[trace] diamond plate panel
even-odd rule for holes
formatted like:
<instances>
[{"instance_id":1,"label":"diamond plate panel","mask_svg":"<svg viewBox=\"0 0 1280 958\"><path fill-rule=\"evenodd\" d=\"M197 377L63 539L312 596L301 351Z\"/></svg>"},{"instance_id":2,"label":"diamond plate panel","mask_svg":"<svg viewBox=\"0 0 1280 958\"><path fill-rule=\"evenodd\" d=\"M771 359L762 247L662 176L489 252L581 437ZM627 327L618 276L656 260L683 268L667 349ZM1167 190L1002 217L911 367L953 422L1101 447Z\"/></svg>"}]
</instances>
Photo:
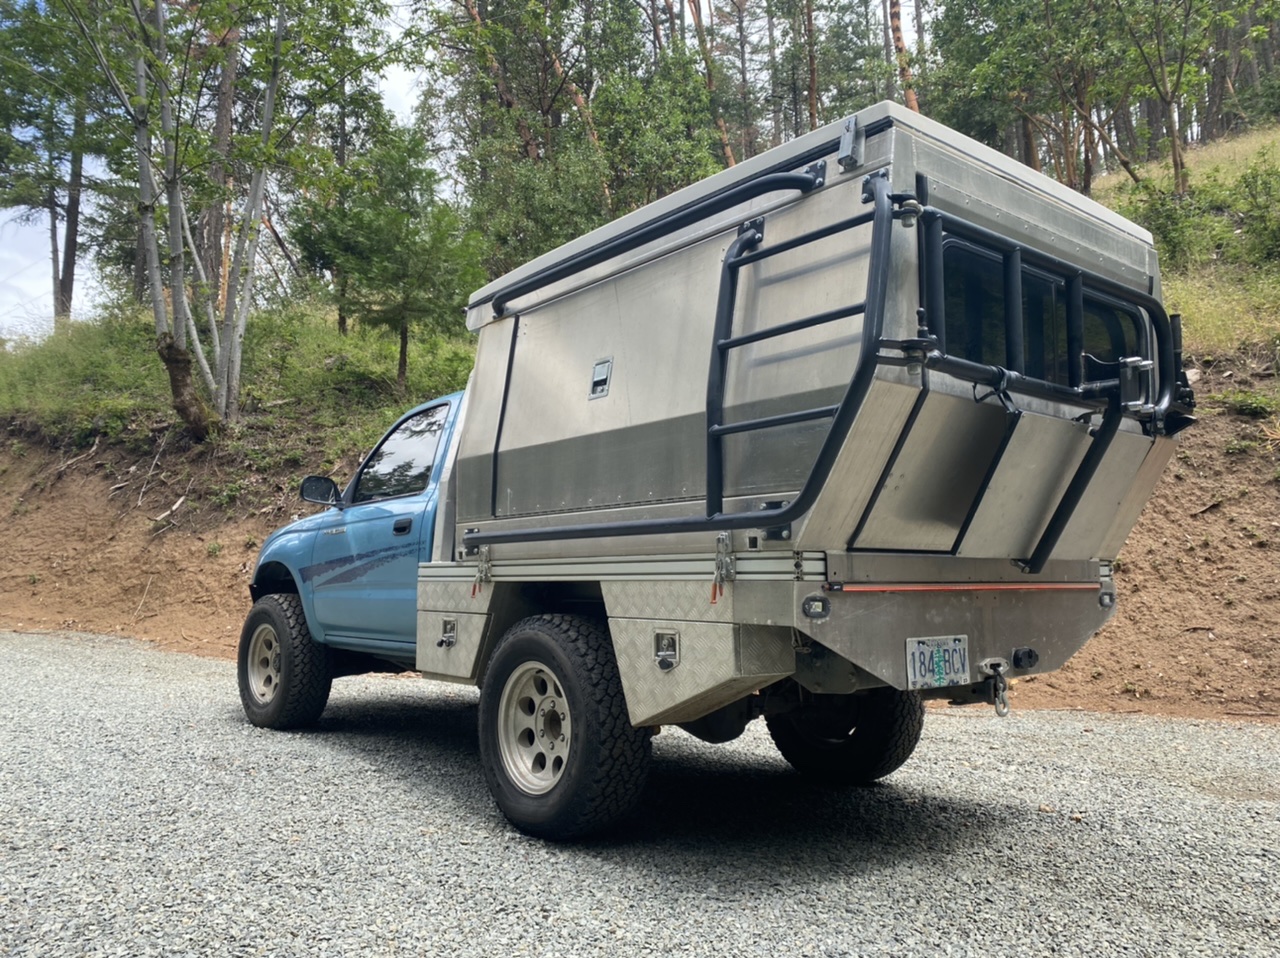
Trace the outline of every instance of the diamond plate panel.
<instances>
[{"instance_id":1,"label":"diamond plate panel","mask_svg":"<svg viewBox=\"0 0 1280 958\"><path fill-rule=\"evenodd\" d=\"M419 578L418 583L418 607L419 611L438 610L452 610L468 613L487 613L494 589L486 583L484 588L477 589L473 581L443 581Z\"/></svg>"},{"instance_id":2,"label":"diamond plate panel","mask_svg":"<svg viewBox=\"0 0 1280 958\"><path fill-rule=\"evenodd\" d=\"M610 627L631 721L636 726L691 721L737 699L743 695L792 673L796 666L790 630L759 626L736 626L732 624L670 620L610 618ZM655 632L672 631L679 634L679 663L667 672L659 668L655 653Z\"/></svg>"},{"instance_id":3,"label":"diamond plate panel","mask_svg":"<svg viewBox=\"0 0 1280 958\"><path fill-rule=\"evenodd\" d=\"M490 619L490 615L449 612L432 612L420 611L418 615L416 657L416 668L430 677L461 681L473 681L476 676L479 655ZM444 621L451 618L456 625L455 642L452 646L437 645L444 632Z\"/></svg>"},{"instance_id":4,"label":"diamond plate panel","mask_svg":"<svg viewBox=\"0 0 1280 958\"><path fill-rule=\"evenodd\" d=\"M601 585L609 617L689 622L733 623L734 581L724 582L724 594L716 596L716 602L712 603L712 581L709 573L705 582L662 580L615 582L603 581Z\"/></svg>"}]
</instances>

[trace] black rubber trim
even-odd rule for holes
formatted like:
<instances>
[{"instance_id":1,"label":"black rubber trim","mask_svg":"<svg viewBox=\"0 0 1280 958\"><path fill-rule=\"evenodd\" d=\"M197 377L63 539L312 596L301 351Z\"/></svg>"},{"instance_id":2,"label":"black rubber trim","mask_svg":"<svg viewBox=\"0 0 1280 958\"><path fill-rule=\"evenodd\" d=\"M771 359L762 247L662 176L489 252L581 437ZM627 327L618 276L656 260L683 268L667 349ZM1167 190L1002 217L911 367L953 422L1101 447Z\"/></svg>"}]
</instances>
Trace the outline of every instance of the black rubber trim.
<instances>
[{"instance_id":1,"label":"black rubber trim","mask_svg":"<svg viewBox=\"0 0 1280 958\"><path fill-rule=\"evenodd\" d=\"M490 515L496 517L497 511L499 457L513 372L520 320L519 314L514 314L513 319L507 366L505 372L503 391L491 460Z\"/></svg>"}]
</instances>

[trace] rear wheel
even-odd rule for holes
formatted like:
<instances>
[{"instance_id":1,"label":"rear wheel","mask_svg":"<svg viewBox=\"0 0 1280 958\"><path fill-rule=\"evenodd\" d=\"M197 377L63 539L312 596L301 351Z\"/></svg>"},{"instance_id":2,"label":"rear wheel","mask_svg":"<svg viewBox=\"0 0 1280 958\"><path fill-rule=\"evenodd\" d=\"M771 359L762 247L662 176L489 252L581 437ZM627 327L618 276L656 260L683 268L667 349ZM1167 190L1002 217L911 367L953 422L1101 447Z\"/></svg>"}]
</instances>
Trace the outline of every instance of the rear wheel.
<instances>
[{"instance_id":1,"label":"rear wheel","mask_svg":"<svg viewBox=\"0 0 1280 958\"><path fill-rule=\"evenodd\" d=\"M844 785L868 784L895 771L911 756L921 736L924 718L923 702L918 692L902 691L886 687L849 695L819 695L792 711L767 718L767 726L780 753L800 773L826 783Z\"/></svg>"},{"instance_id":2,"label":"rear wheel","mask_svg":"<svg viewBox=\"0 0 1280 958\"><path fill-rule=\"evenodd\" d=\"M489 662L482 687L479 720L480 751L486 780L499 808L516 827L529 834L555 840L573 839L605 828L632 810L641 796L650 760L650 731L631 726L608 631L592 620L570 615L543 615L524 620L507 631Z\"/></svg>"},{"instance_id":3,"label":"rear wheel","mask_svg":"<svg viewBox=\"0 0 1280 958\"><path fill-rule=\"evenodd\" d=\"M314 641L307 626L299 597L295 594L266 595L255 603L245 621L238 649L238 683L243 708L250 722L256 726L275 729L290 729L314 723L323 711L331 689L332 672L328 648Z\"/></svg>"}]
</instances>

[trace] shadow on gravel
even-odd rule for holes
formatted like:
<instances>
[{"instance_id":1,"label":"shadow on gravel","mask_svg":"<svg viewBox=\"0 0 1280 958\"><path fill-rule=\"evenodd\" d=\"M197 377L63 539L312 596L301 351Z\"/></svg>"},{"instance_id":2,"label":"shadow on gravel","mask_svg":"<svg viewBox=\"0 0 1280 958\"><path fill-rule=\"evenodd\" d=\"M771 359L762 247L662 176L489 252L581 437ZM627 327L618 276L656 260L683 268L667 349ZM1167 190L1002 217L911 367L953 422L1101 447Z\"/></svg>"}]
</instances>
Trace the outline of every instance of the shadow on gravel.
<instances>
[{"instance_id":1,"label":"shadow on gravel","mask_svg":"<svg viewBox=\"0 0 1280 958\"><path fill-rule=\"evenodd\" d=\"M780 865L790 878L880 871L915 859L933 869L952 856L972 857L976 867L982 850L1003 847L1015 841L1023 808L979 803L929 793L909 784L909 774L864 788L828 788L806 782L789 769L762 766L749 761L718 763L713 767L669 760L656 763L639 812L617 832L582 846L589 854L633 866L649 860L671 880L687 877L691 891L706 880L708 869L744 870L731 880L759 871L762 862L775 871ZM760 873L756 880L768 885L768 877Z\"/></svg>"},{"instance_id":2,"label":"shadow on gravel","mask_svg":"<svg viewBox=\"0 0 1280 958\"><path fill-rule=\"evenodd\" d=\"M706 882L708 870L733 872L738 883L767 861L774 874L781 865L790 879L879 871L914 859L932 868L957 855L980 869L983 852L1015 843L1027 811L1020 806L970 802L925 791L911 784L909 767L888 780L868 788L826 788L807 783L783 764L731 746L706 747L673 730L669 740L658 742L652 773L638 811L609 835L573 846L575 852L627 869L660 869L668 882L687 878L691 889ZM364 758L434 801L444 801L475 824L492 822L495 814L482 782L476 731L476 705L473 698L444 698L410 687L372 700L335 702L315 729L303 734L328 748Z\"/></svg>"}]
</instances>

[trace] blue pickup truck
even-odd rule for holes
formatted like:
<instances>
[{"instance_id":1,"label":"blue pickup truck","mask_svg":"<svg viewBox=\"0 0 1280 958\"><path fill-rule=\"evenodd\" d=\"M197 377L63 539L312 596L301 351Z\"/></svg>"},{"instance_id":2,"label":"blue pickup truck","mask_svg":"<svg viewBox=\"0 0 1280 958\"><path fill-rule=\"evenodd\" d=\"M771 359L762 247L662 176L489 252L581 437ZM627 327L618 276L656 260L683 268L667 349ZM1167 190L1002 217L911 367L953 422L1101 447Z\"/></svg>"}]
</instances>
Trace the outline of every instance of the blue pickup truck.
<instances>
[{"instance_id":1,"label":"blue pickup truck","mask_svg":"<svg viewBox=\"0 0 1280 958\"><path fill-rule=\"evenodd\" d=\"M655 729L674 726L709 742L729 742L761 718L783 757L800 773L831 784L868 784L896 771L921 739L926 698L1009 708L1009 682L1060 668L1115 612L1114 560L1194 412L1194 395L1181 370L1180 320L1159 302L1159 268L1151 234L1086 198L922 116L885 102L756 157L532 260L471 295L465 320L478 339L468 391L414 408L379 442L344 491L322 476L303 480L303 499L331 507L271 535L261 553L239 652L240 691L250 722L275 729L302 726L321 716L334 676L395 668L478 687L478 758L495 802L517 828L548 839L576 838L620 820L642 795Z\"/></svg>"},{"instance_id":2,"label":"blue pickup truck","mask_svg":"<svg viewBox=\"0 0 1280 958\"><path fill-rule=\"evenodd\" d=\"M453 434L463 394L456 393L416 407L396 422L358 469L344 492L330 478L310 477L303 483L303 499L332 507L277 530L264 542L250 589L254 604L244 624L238 657L239 686L244 709L253 725L279 729L303 726L317 719L325 706L333 676L392 667L410 669L415 666L417 569L420 562L431 561L440 469Z\"/></svg>"}]
</instances>

